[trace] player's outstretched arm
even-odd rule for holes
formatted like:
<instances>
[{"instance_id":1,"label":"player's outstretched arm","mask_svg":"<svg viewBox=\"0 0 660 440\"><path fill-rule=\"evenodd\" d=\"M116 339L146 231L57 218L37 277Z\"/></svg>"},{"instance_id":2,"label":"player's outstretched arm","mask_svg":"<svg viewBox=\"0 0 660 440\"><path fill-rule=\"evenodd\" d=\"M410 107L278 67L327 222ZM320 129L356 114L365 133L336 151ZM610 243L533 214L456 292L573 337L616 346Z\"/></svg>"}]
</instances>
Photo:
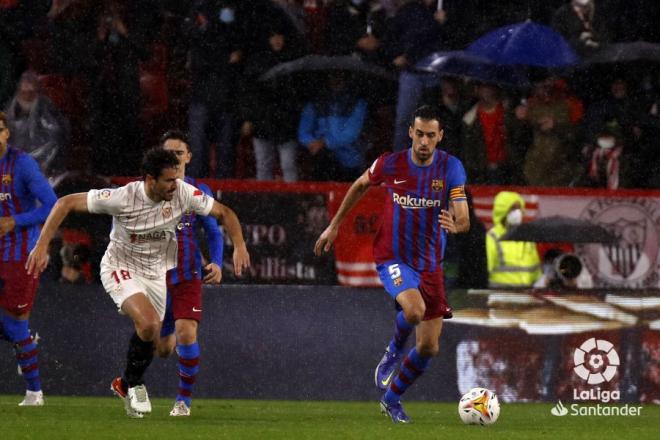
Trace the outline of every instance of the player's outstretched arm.
<instances>
[{"instance_id":1,"label":"player's outstretched arm","mask_svg":"<svg viewBox=\"0 0 660 440\"><path fill-rule=\"evenodd\" d=\"M58 228L66 217L71 211L82 212L88 212L87 205L87 193L77 193L62 197L56 203L48 216L35 246L30 253L27 260L26 265L27 272L36 278L44 271L48 263L48 246Z\"/></svg>"},{"instance_id":2,"label":"player's outstretched arm","mask_svg":"<svg viewBox=\"0 0 660 440\"><path fill-rule=\"evenodd\" d=\"M319 237L314 246L314 253L318 256L324 252L328 252L331 248L337 236L339 228L345 217L363 196L371 185L368 175L368 171L365 171L352 185L345 196L341 204L339 209L328 226Z\"/></svg>"},{"instance_id":3,"label":"player's outstretched arm","mask_svg":"<svg viewBox=\"0 0 660 440\"><path fill-rule=\"evenodd\" d=\"M215 200L213 206L209 214L217 219L222 223L234 246L233 259L235 274L241 276L243 269L250 267L250 257L243 236L239 220L233 210Z\"/></svg>"}]
</instances>

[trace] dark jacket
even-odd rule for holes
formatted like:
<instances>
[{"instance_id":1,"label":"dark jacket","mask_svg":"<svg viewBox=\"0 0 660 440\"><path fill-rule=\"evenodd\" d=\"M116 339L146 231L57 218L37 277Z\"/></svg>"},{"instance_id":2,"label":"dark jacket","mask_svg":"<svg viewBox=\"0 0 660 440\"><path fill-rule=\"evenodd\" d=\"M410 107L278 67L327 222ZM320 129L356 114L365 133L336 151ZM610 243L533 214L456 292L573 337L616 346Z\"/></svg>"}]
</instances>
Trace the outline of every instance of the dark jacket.
<instances>
[{"instance_id":1,"label":"dark jacket","mask_svg":"<svg viewBox=\"0 0 660 440\"><path fill-rule=\"evenodd\" d=\"M461 131L461 143L462 151L460 157L465 167L471 183L486 183L487 177L487 161L485 141L483 135L483 129L477 113L479 104L475 104L463 117ZM531 133L515 117L510 109L505 106L505 123L506 140L505 144L506 156L505 166L509 172L510 181L505 183L517 184L522 182L522 166L525 153L531 139Z\"/></svg>"},{"instance_id":2,"label":"dark jacket","mask_svg":"<svg viewBox=\"0 0 660 440\"><path fill-rule=\"evenodd\" d=\"M586 43L587 39L581 39L581 36L585 30L583 23L575 12L571 4L567 3L559 8L554 15L552 21L552 27L566 39L580 56L587 56L596 52L599 48L590 46ZM597 4L591 19L592 35L592 40L598 43L602 47L611 41L612 33L604 15L608 13L605 8Z\"/></svg>"},{"instance_id":3,"label":"dark jacket","mask_svg":"<svg viewBox=\"0 0 660 440\"><path fill-rule=\"evenodd\" d=\"M392 60L401 55L405 55L410 65L413 65L422 58L436 51L441 50L444 46L443 42L444 38L442 27L435 19L433 15L433 10L428 8L422 1L414 1L401 6L396 15L392 20L391 25L384 46L388 60Z\"/></svg>"},{"instance_id":4,"label":"dark jacket","mask_svg":"<svg viewBox=\"0 0 660 440\"><path fill-rule=\"evenodd\" d=\"M246 24L245 19L241 14L241 10L237 8L235 14L235 20L230 24L223 23L219 18L220 10L224 2L208 1L192 9L191 15L186 34L189 42L190 70L191 78L191 100L216 107L229 107L233 102L236 85L240 75L241 63L233 64L229 63L231 53L238 50L243 50L246 32L245 28Z\"/></svg>"},{"instance_id":5,"label":"dark jacket","mask_svg":"<svg viewBox=\"0 0 660 440\"><path fill-rule=\"evenodd\" d=\"M330 55L349 55L353 53L359 53L371 61L376 61L377 54L369 54L363 53L355 46L359 39L367 35L368 28L372 35L379 40L383 38L385 33L386 19L385 10L377 3L372 4L366 0L358 6L354 4L349 0L342 0L333 4L328 13L328 24L325 39L326 52Z\"/></svg>"},{"instance_id":6,"label":"dark jacket","mask_svg":"<svg viewBox=\"0 0 660 440\"><path fill-rule=\"evenodd\" d=\"M246 68L246 81L244 99L241 100L241 112L244 120L252 122L254 127L254 136L258 138L267 139L277 143L295 139L297 135L298 116L303 108L294 86L295 78L289 77L271 82L261 82L256 79L270 68L280 63L296 58L296 51L288 51L284 48L284 54L277 54L271 51L256 53L249 59Z\"/></svg>"}]
</instances>

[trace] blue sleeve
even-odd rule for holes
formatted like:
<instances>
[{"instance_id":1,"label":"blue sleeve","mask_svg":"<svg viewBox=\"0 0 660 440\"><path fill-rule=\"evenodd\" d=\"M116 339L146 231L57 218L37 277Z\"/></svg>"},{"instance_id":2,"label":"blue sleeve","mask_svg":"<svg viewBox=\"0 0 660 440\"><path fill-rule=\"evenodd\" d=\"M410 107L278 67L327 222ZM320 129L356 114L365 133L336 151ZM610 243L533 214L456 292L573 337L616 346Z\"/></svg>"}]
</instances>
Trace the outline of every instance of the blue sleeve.
<instances>
[{"instance_id":1,"label":"blue sleeve","mask_svg":"<svg viewBox=\"0 0 660 440\"><path fill-rule=\"evenodd\" d=\"M448 166L449 170L447 178L447 184L450 189L461 186L464 186L466 183L466 173L461 161L454 157L450 155Z\"/></svg>"},{"instance_id":2,"label":"blue sleeve","mask_svg":"<svg viewBox=\"0 0 660 440\"><path fill-rule=\"evenodd\" d=\"M466 173L460 160L450 155L448 166L447 183L449 198L452 201L460 201L467 200L465 193Z\"/></svg>"},{"instance_id":3,"label":"blue sleeve","mask_svg":"<svg viewBox=\"0 0 660 440\"><path fill-rule=\"evenodd\" d=\"M41 204L41 205L31 210L15 215L14 218L16 226L26 227L41 224L45 221L52 208L57 201L57 197L45 177L42 173L36 161L30 156L26 154L21 156L20 161L16 166L20 171L20 177L29 189L31 195L35 197Z\"/></svg>"},{"instance_id":4,"label":"blue sleeve","mask_svg":"<svg viewBox=\"0 0 660 440\"><path fill-rule=\"evenodd\" d=\"M208 240L208 244L211 261L216 264L222 269L222 265L224 248L224 237L222 232L217 223L217 220L211 216L198 216ZM204 184L200 183L196 186L210 196L214 197L209 187Z\"/></svg>"},{"instance_id":5,"label":"blue sleeve","mask_svg":"<svg viewBox=\"0 0 660 440\"><path fill-rule=\"evenodd\" d=\"M316 138L314 134L314 130L316 123L316 115L314 107L310 102L304 108L302 112L300 121L298 129L298 139L300 143L306 147L308 146L310 142L314 141Z\"/></svg>"},{"instance_id":6,"label":"blue sleeve","mask_svg":"<svg viewBox=\"0 0 660 440\"><path fill-rule=\"evenodd\" d=\"M338 118L331 118L329 132L324 139L329 147L345 145L350 145L357 141L362 131L367 109L367 104L365 100L359 99L348 119Z\"/></svg>"}]
</instances>

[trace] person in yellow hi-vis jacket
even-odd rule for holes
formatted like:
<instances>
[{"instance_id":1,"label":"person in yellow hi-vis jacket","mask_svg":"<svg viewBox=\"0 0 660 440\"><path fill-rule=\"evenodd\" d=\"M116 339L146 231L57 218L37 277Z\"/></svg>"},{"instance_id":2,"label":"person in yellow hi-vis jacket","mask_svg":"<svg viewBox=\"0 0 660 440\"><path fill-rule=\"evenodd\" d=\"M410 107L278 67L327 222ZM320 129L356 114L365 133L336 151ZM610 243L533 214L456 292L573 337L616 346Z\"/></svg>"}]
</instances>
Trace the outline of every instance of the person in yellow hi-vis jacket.
<instances>
[{"instance_id":1,"label":"person in yellow hi-vis jacket","mask_svg":"<svg viewBox=\"0 0 660 440\"><path fill-rule=\"evenodd\" d=\"M534 242L507 241L500 241L501 237L510 229L522 223L525 207L525 202L520 194L508 191L502 191L495 196L492 216L494 225L486 234L486 247L490 288L511 287L530 287L541 275L540 259Z\"/></svg>"}]
</instances>

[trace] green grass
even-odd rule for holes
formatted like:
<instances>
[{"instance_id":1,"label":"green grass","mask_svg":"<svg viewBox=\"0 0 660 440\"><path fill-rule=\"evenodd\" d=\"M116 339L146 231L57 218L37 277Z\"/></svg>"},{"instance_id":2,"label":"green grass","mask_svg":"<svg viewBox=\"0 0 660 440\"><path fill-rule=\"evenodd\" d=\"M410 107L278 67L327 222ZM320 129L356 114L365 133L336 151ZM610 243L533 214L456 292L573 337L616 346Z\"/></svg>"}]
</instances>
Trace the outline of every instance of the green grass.
<instances>
[{"instance_id":1,"label":"green grass","mask_svg":"<svg viewBox=\"0 0 660 440\"><path fill-rule=\"evenodd\" d=\"M499 422L487 427L462 425L458 417L455 404L407 402L406 409L415 422L410 425L394 425L380 413L376 402L328 402L195 399L193 406L193 415L189 418L172 418L168 416L172 401L163 399L153 399L153 413L143 419L130 419L125 416L121 402L115 398L61 397L47 396L46 406L37 408L21 408L17 406L20 396L0 396L0 439L151 439L158 440L171 439L242 438L283 439L421 439L561 439L565 440L610 438L615 439L629 438L637 440L660 438L660 406L644 406L641 417L555 417L550 414L551 404L503 404Z\"/></svg>"}]
</instances>

